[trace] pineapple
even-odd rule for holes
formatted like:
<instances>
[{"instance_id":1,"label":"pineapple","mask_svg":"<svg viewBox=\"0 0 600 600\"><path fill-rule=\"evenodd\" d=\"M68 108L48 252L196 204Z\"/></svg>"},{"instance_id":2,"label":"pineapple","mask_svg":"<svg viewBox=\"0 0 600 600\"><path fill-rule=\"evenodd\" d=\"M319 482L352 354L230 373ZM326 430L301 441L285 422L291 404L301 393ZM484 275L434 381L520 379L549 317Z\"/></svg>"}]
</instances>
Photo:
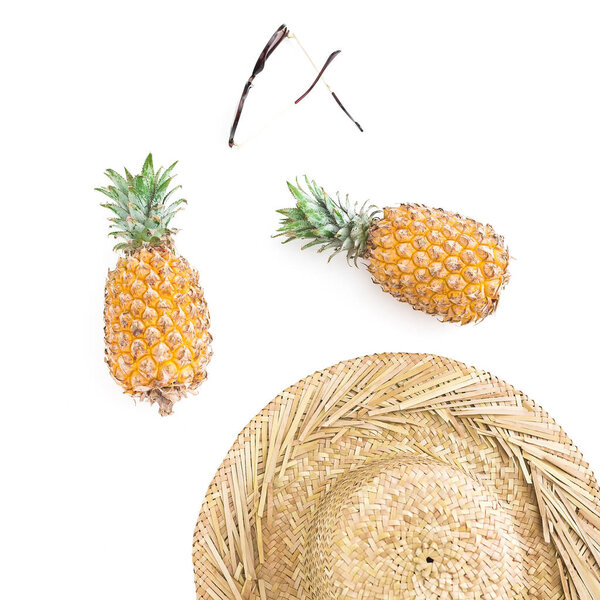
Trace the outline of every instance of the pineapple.
<instances>
[{"instance_id":1,"label":"pineapple","mask_svg":"<svg viewBox=\"0 0 600 600\"><path fill-rule=\"evenodd\" d=\"M333 199L313 181L306 180L308 193L299 185L287 184L296 202L296 207L277 211L284 216L277 235L287 237L284 243L296 239L310 240L302 248L319 245L319 251L331 249L334 254L345 252L348 260L357 264L359 258L364 259L375 283L399 300L410 304L413 308L438 317L443 321L464 324L481 321L495 310L501 290L508 280L508 268L509 256L502 237L496 234L492 227L444 210L409 204L385 208L381 211L374 206L363 205L359 210L347 200Z\"/></svg>"},{"instance_id":2,"label":"pineapple","mask_svg":"<svg viewBox=\"0 0 600 600\"><path fill-rule=\"evenodd\" d=\"M122 240L114 248L122 253L114 270L109 271L105 289L105 353L110 372L126 393L137 399L158 403L160 415L171 414L175 401L198 387L206 377L206 368L211 356L211 336L209 332L209 314L197 273L184 258L177 255L173 243L173 237L177 230L169 227L172 218L182 207L186 200L172 200L172 195L181 185L169 189L173 178L172 171L177 163L155 172L151 153L144 163L141 175L133 176L125 169L125 177L110 169L105 172L113 184L97 189L108 197L109 201L101 205L112 211L110 235Z\"/></svg>"}]
</instances>

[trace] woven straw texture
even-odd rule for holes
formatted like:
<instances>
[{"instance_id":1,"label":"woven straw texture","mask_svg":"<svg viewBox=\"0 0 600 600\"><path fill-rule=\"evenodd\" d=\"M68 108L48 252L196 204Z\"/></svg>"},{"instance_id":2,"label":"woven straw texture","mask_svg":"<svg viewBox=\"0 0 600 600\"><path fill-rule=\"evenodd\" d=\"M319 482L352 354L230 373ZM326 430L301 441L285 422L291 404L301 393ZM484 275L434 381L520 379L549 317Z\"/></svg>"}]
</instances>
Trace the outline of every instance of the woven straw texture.
<instances>
[{"instance_id":1,"label":"woven straw texture","mask_svg":"<svg viewBox=\"0 0 600 600\"><path fill-rule=\"evenodd\" d=\"M247 425L234 444L209 487L195 531L193 556L198 599L227 600L439 599L450 600L600 600L600 489L585 460L560 427L526 396L488 373L442 357L412 354L381 354L350 360L311 375L284 391Z\"/></svg>"}]
</instances>

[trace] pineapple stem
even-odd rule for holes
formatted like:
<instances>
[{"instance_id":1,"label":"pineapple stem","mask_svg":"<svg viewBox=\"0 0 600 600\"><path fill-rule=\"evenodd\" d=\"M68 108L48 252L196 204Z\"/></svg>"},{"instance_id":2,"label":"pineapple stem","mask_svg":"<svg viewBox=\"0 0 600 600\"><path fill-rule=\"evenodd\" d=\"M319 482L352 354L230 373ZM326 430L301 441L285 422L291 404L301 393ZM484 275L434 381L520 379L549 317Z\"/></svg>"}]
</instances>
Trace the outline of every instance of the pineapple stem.
<instances>
[{"instance_id":1,"label":"pineapple stem","mask_svg":"<svg viewBox=\"0 0 600 600\"><path fill-rule=\"evenodd\" d=\"M123 239L113 248L130 253L143 246L163 246L172 247L174 234L179 230L169 227L173 217L187 201L183 199L172 200L172 194L182 186L169 189L174 177L171 173L177 162L174 163L164 171L162 167L155 172L151 153L144 162L141 174L134 176L125 168L123 176L111 169L107 169L106 174L112 184L102 188L94 188L109 198L102 206L112 211L110 236Z\"/></svg>"},{"instance_id":2,"label":"pineapple stem","mask_svg":"<svg viewBox=\"0 0 600 600\"><path fill-rule=\"evenodd\" d=\"M332 199L323 189L305 176L305 181L308 193L296 182L296 186L287 181L288 187L296 201L296 207L277 210L283 217L280 222L280 226L275 237L284 236L283 244L295 239L304 239L309 240L301 249L320 245L318 251L332 250L329 260L338 253L345 252L348 260L357 264L358 259L366 254L370 229L379 217L379 208L366 203L359 209L357 204L351 204L347 195L343 202L337 194L337 200Z\"/></svg>"}]
</instances>

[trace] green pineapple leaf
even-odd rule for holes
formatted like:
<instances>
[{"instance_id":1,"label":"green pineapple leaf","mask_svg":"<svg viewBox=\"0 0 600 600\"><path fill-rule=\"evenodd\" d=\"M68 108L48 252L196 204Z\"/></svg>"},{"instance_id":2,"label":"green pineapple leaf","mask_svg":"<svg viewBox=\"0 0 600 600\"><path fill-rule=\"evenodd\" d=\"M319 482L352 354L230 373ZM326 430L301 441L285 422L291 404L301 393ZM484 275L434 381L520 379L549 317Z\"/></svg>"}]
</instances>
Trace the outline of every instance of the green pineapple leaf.
<instances>
[{"instance_id":1,"label":"green pineapple leaf","mask_svg":"<svg viewBox=\"0 0 600 600\"><path fill-rule=\"evenodd\" d=\"M168 227L175 214L181 210L186 202L183 198L173 200L173 194L182 186L178 185L168 190L174 177L172 172L177 162L170 165L166 170L161 167L155 172L152 154L149 154L143 164L140 175L133 176L125 167L124 176L111 169L107 169L105 173L112 185L95 189L109 199L100 205L110 210L112 214L109 236L122 239L113 249L130 253L145 245L153 247L166 246L171 247L176 229Z\"/></svg>"},{"instance_id":2,"label":"green pineapple leaf","mask_svg":"<svg viewBox=\"0 0 600 600\"><path fill-rule=\"evenodd\" d=\"M310 241L303 245L302 249L320 245L318 251L332 250L329 260L338 253L345 252L348 260L357 264L358 259L366 254L369 234L374 223L379 217L380 211L376 206L364 204L358 211L356 204L351 205L348 195L342 202L338 193L337 200L332 199L315 181L311 181L305 176L305 183L308 193L304 190L297 180L295 185L287 181L288 188L295 200L295 207L280 209L275 211L284 217L280 219L280 225L274 237L284 236L283 244L294 239L305 239Z\"/></svg>"}]
</instances>

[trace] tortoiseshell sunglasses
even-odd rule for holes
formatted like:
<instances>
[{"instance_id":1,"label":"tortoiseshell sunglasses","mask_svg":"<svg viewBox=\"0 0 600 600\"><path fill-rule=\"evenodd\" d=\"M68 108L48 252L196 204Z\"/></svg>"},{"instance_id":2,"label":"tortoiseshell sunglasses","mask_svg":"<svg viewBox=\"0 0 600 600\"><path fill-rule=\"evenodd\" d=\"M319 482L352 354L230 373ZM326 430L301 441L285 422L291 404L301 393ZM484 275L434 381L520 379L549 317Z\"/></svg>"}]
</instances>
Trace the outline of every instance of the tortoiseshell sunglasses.
<instances>
[{"instance_id":1,"label":"tortoiseshell sunglasses","mask_svg":"<svg viewBox=\"0 0 600 600\"><path fill-rule=\"evenodd\" d=\"M242 94L238 104L229 137L229 147L237 146L234 138L241 116L246 99L256 76L262 72L268 59L285 38L294 38L305 55L316 70L318 69L296 36L290 32L289 28L283 23L271 37L263 49L258 58L251 74L244 86ZM293 102L297 104L302 100L310 93L321 78L324 72L335 58L342 51L338 50L331 53L318 73L315 79L306 91ZM323 81L336 103L362 133L363 130L361 126L350 114L344 106L336 94L324 80Z\"/></svg>"}]
</instances>

